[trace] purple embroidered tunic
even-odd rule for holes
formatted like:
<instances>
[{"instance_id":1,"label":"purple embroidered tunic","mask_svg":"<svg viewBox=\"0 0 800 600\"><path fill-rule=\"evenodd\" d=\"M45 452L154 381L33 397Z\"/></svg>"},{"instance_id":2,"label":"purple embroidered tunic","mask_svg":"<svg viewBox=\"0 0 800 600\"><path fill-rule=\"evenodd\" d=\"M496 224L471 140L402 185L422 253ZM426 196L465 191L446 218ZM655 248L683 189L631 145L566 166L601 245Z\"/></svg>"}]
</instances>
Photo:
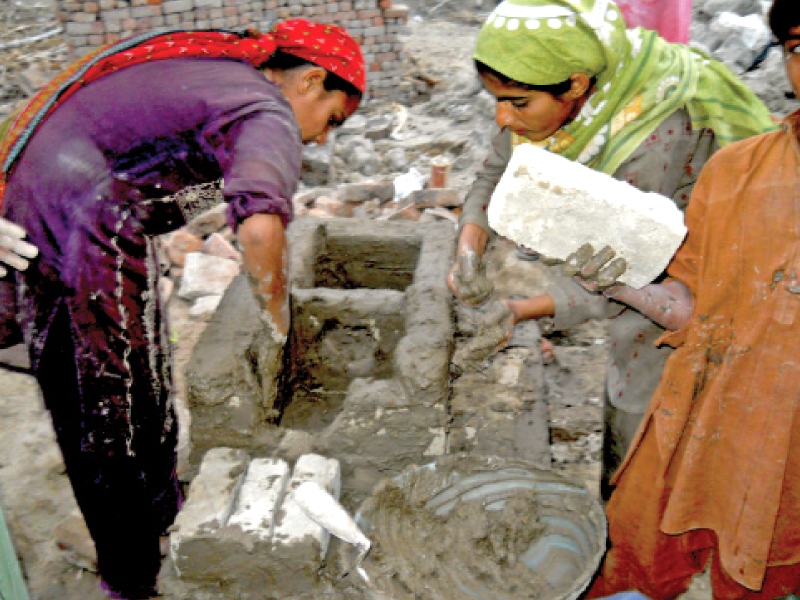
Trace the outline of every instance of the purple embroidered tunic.
<instances>
[{"instance_id":1,"label":"purple embroidered tunic","mask_svg":"<svg viewBox=\"0 0 800 600\"><path fill-rule=\"evenodd\" d=\"M301 168L301 133L290 106L276 86L250 65L230 60L186 58L137 65L106 76L72 95L43 123L28 144L8 182L3 208L5 217L23 226L41 256L24 274L18 274L17 317L22 323L33 369L39 381L77 497L99 551L104 579L117 576L116 587L123 588L127 577L154 578L159 568L158 533L176 514L179 496L175 474L176 423L171 403L168 334L157 291L159 272L153 237L183 225L193 206L168 197L182 188L223 178L230 225L235 227L252 213L276 213L287 223Z\"/></svg>"}]
</instances>

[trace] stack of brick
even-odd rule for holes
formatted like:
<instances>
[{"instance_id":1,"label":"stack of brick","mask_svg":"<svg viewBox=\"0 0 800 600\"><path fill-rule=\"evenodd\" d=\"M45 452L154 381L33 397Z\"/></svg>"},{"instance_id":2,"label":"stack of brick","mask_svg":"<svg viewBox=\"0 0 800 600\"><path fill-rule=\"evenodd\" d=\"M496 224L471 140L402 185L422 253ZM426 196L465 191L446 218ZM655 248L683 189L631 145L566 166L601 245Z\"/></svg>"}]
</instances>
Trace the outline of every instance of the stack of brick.
<instances>
[{"instance_id":1,"label":"stack of brick","mask_svg":"<svg viewBox=\"0 0 800 600\"><path fill-rule=\"evenodd\" d=\"M236 30L244 28L263 28L276 19L299 18L335 24L344 28L360 43L367 63L369 96L375 98L387 96L402 83L402 43L399 38L406 26L409 8L401 5L392 6L392 0L346 0L338 1L316 0L58 0L58 18L64 25L66 41L73 59L81 57L94 48L134 35L154 30L177 27L202 29L207 28Z\"/></svg>"},{"instance_id":2,"label":"stack of brick","mask_svg":"<svg viewBox=\"0 0 800 600\"><path fill-rule=\"evenodd\" d=\"M327 553L330 534L307 517L294 499L294 491L302 482L313 481L335 497L339 497L341 486L339 461L314 454L306 454L298 458L293 469L284 460L267 458L252 459L242 450L220 447L205 454L198 476L192 482L187 498L171 530L169 555L172 568L163 572L161 583L168 597L215 597L212 592L224 589L223 598L284 598L311 592L319 586L319 572ZM176 593L175 587L179 582L192 587L195 593Z\"/></svg>"}]
</instances>

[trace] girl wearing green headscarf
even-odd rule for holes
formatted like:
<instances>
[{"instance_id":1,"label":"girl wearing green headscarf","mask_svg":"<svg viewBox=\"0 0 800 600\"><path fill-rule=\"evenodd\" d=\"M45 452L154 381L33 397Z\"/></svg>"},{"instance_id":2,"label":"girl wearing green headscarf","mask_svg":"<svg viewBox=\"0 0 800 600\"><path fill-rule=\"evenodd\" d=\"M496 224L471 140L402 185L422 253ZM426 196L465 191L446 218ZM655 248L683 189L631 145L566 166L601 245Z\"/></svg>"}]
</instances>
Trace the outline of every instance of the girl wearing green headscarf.
<instances>
[{"instance_id":1,"label":"girl wearing green headscarf","mask_svg":"<svg viewBox=\"0 0 800 600\"><path fill-rule=\"evenodd\" d=\"M668 43L649 30L627 29L617 5L608 0L505 0L492 12L478 37L474 57L483 84L497 99L496 119L498 126L487 161L468 194L461 219L457 257L447 281L457 298L468 305L480 305L492 294L480 259L493 235L486 214L492 192L503 173L516 143L535 143L575 161L628 182L643 191L664 194L684 209L703 164L720 145L776 129L765 105L722 64L687 46ZM571 278L554 274L545 295L519 300L499 300L504 310L485 311L498 317L509 339L515 323L538 318L545 332L566 329L590 319L609 318L610 358L607 366L605 432L603 455L603 496L610 494L607 482L628 449L671 350L653 345L664 330L637 312L599 294L590 293Z\"/></svg>"}]
</instances>

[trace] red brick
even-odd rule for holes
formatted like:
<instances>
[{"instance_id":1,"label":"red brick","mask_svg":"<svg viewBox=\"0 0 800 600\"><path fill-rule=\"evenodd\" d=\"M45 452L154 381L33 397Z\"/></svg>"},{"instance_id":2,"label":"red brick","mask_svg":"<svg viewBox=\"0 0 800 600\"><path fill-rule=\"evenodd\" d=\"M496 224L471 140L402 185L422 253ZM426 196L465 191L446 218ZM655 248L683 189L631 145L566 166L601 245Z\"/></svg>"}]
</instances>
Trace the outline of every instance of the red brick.
<instances>
[{"instance_id":1,"label":"red brick","mask_svg":"<svg viewBox=\"0 0 800 600\"><path fill-rule=\"evenodd\" d=\"M384 9L388 9L392 7L392 0L380 0L379 5L380 8L386 10Z\"/></svg>"}]
</instances>

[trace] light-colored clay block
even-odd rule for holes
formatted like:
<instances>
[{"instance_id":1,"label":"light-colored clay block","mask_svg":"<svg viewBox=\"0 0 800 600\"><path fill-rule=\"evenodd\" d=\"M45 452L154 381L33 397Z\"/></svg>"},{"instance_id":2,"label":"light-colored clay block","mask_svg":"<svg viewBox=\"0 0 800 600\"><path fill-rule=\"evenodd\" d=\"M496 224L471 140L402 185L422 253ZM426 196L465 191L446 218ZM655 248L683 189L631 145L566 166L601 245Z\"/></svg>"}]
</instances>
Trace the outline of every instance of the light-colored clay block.
<instances>
[{"instance_id":1,"label":"light-colored clay block","mask_svg":"<svg viewBox=\"0 0 800 600\"><path fill-rule=\"evenodd\" d=\"M653 281L666 267L686 235L682 213L670 199L656 193L644 193L627 183L530 144L522 144L516 148L505 172L494 192L488 210L489 225L499 234L549 257L563 260L585 243L591 243L596 252L608 245L627 261L627 270L618 280L638 289Z\"/></svg>"}]
</instances>

